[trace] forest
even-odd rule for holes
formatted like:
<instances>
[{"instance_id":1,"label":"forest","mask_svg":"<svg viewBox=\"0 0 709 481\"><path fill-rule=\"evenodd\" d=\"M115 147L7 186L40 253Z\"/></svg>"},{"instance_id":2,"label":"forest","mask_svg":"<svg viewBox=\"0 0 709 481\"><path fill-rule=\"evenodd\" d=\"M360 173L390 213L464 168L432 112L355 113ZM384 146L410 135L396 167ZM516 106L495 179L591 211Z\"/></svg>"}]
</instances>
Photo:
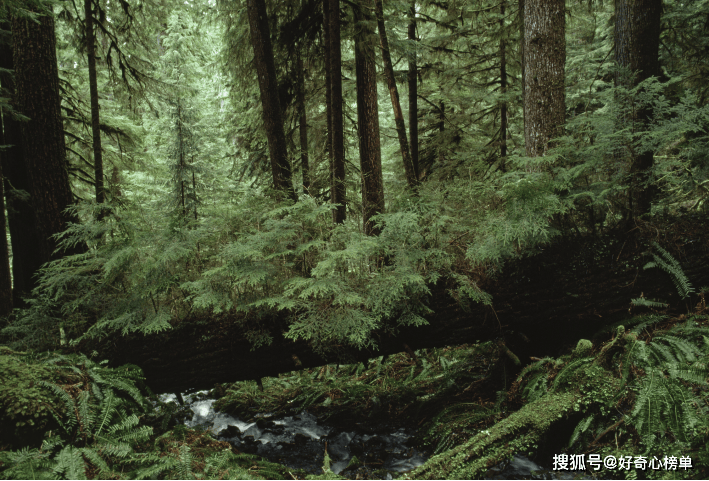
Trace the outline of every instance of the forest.
<instances>
[{"instance_id":1,"label":"forest","mask_svg":"<svg viewBox=\"0 0 709 481\"><path fill-rule=\"evenodd\" d=\"M4 0L0 5L0 400L0 479L706 479L709 474L709 140L709 2L705 0Z\"/></svg>"}]
</instances>

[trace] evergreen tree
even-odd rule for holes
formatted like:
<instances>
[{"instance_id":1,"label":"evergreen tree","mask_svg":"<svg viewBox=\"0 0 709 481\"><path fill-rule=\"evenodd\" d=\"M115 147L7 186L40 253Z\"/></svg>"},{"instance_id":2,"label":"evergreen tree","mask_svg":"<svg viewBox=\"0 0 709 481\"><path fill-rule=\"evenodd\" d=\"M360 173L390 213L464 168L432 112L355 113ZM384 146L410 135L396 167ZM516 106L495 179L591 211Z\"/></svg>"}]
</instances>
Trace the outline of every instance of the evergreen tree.
<instances>
[{"instance_id":1,"label":"evergreen tree","mask_svg":"<svg viewBox=\"0 0 709 481\"><path fill-rule=\"evenodd\" d=\"M363 221L365 235L376 235L380 233L380 229L376 228L371 217L384 212L384 191L380 143L378 98L377 91L373 22L371 11L371 1L361 0L359 5L354 7L354 17L356 22L355 43L355 53L357 96L357 114L362 186Z\"/></svg>"},{"instance_id":2,"label":"evergreen tree","mask_svg":"<svg viewBox=\"0 0 709 481\"><path fill-rule=\"evenodd\" d=\"M529 157L543 156L549 148L551 139L561 134L561 129L565 120L565 71L566 51L565 28L565 0L526 0L524 7L524 125L526 153Z\"/></svg>"}]
</instances>

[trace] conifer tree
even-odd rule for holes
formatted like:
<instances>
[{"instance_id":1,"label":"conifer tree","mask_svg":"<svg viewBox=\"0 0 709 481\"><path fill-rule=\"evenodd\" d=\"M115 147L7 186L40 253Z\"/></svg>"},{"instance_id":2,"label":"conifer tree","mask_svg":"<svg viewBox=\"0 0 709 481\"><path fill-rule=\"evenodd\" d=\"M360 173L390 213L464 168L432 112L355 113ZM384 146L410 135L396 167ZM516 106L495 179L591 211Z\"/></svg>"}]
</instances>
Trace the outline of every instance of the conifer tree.
<instances>
[{"instance_id":1,"label":"conifer tree","mask_svg":"<svg viewBox=\"0 0 709 481\"><path fill-rule=\"evenodd\" d=\"M57 65L54 15L50 12L42 12L37 23L17 16L12 18L13 58L15 73L15 98L17 111L30 119L21 125L21 146L31 199L35 214L35 222L38 238L38 248L35 254L36 263L29 268L29 275L34 275L39 265L62 256L66 252L56 252L57 241L53 236L65 230L69 222L78 222L77 218L65 210L75 203L68 179L63 123L60 111L59 79ZM81 250L79 245L72 253L77 252Z\"/></svg>"},{"instance_id":2,"label":"conifer tree","mask_svg":"<svg viewBox=\"0 0 709 481\"><path fill-rule=\"evenodd\" d=\"M340 0L323 0L329 3L329 58L327 63L329 67L331 92L331 115L333 160L332 169L333 186L331 196L332 203L339 205L333 212L334 222L338 224L343 223L346 219L346 210L347 204L346 197L344 145L344 129L341 64L342 66L340 20Z\"/></svg>"},{"instance_id":3,"label":"conifer tree","mask_svg":"<svg viewBox=\"0 0 709 481\"><path fill-rule=\"evenodd\" d=\"M418 176L412 159L406 132L403 115L402 111L392 63L390 47L385 26L382 0L374 0L376 17L378 28L385 76L391 100L396 126L397 135L403 161L404 169L408 186L412 189L416 188L418 184Z\"/></svg>"},{"instance_id":4,"label":"conifer tree","mask_svg":"<svg viewBox=\"0 0 709 481\"><path fill-rule=\"evenodd\" d=\"M266 7L264 0L247 0L247 6L251 39L254 52L254 61L256 68L261 98L263 119L266 130L271 161L274 188L283 192L292 199L296 198L292 183L290 163L288 157L282 112L278 95L278 84L277 80Z\"/></svg>"},{"instance_id":5,"label":"conifer tree","mask_svg":"<svg viewBox=\"0 0 709 481\"><path fill-rule=\"evenodd\" d=\"M92 0L84 0L84 13L86 51L88 63L90 94L91 118L92 141L94 160L94 170L95 196L97 204L102 204L105 199L104 187L103 156L101 143L99 106L96 65L96 54L95 35L93 21L93 7Z\"/></svg>"},{"instance_id":6,"label":"conifer tree","mask_svg":"<svg viewBox=\"0 0 709 481\"><path fill-rule=\"evenodd\" d=\"M362 188L363 218L364 231L366 235L376 235L380 232L375 226L372 217L384 211L384 193L380 143L378 98L377 91L374 41L376 37L372 28L373 19L371 13L371 0L360 0L360 4L354 7L355 29L355 54L357 97L357 112Z\"/></svg>"},{"instance_id":7,"label":"conifer tree","mask_svg":"<svg viewBox=\"0 0 709 481\"><path fill-rule=\"evenodd\" d=\"M616 81L628 87L632 87L651 77L660 75L659 53L662 0L616 0L615 5L615 60L622 72ZM653 151L644 149L641 151L632 153L630 172L629 212L633 218L649 212L653 200L657 193L657 189L651 182L651 172L654 162ZM646 107L634 110L629 119L633 124L633 131L638 133L648 129L646 124L652 115L652 111ZM628 73L630 77L623 78Z\"/></svg>"},{"instance_id":8,"label":"conifer tree","mask_svg":"<svg viewBox=\"0 0 709 481\"><path fill-rule=\"evenodd\" d=\"M550 146L550 140L560 134L565 118L565 70L566 52L565 29L565 0L526 0L524 6L524 122L526 154L531 157L544 156Z\"/></svg>"}]
</instances>

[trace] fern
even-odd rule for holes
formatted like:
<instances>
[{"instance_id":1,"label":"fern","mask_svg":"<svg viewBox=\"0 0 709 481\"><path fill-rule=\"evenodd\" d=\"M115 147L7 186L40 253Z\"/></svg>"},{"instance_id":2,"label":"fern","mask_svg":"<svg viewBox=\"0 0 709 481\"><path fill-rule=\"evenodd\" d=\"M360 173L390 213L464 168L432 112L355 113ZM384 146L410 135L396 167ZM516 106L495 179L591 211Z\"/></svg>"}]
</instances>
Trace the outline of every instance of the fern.
<instances>
[{"instance_id":1,"label":"fern","mask_svg":"<svg viewBox=\"0 0 709 481\"><path fill-rule=\"evenodd\" d=\"M653 253L654 262L650 262L645 265L644 269L659 267L670 275L680 297L684 299L694 292L694 288L682 269L678 261L668 252L655 242L653 245L660 253L660 255Z\"/></svg>"}]
</instances>

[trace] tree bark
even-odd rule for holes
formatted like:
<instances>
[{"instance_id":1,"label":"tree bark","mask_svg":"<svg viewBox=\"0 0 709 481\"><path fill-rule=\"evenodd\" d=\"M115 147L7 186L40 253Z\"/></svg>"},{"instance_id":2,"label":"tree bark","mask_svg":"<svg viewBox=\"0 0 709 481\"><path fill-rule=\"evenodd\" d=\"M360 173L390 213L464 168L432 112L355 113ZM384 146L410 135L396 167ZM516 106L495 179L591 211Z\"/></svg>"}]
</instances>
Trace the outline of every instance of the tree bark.
<instances>
[{"instance_id":1,"label":"tree bark","mask_svg":"<svg viewBox=\"0 0 709 481\"><path fill-rule=\"evenodd\" d=\"M374 0L376 16L382 53L383 63L385 76L387 83L393 108L396 128L403 161L405 174L409 188L416 189L418 182L416 172L412 160L406 133L405 125L393 68L390 51L384 20L382 0Z\"/></svg>"},{"instance_id":2,"label":"tree bark","mask_svg":"<svg viewBox=\"0 0 709 481\"><path fill-rule=\"evenodd\" d=\"M13 308L13 298L11 274L8 249L7 238L5 210L5 202L4 181L2 173L2 165L5 160L5 156L0 154L0 317L4 317L10 314ZM4 134L4 130L0 127L0 145L4 146L8 144ZM9 115L3 110L2 115L3 120ZM0 78L0 83L4 88L4 83Z\"/></svg>"},{"instance_id":3,"label":"tree bark","mask_svg":"<svg viewBox=\"0 0 709 481\"><path fill-rule=\"evenodd\" d=\"M420 173L419 162L418 129L418 114L417 99L418 93L417 74L416 29L416 0L411 0L409 15L410 18L408 26L408 39L412 41L411 46L412 50L409 57L407 78L408 84L409 116L410 147L411 149L411 162L418 182Z\"/></svg>"},{"instance_id":4,"label":"tree bark","mask_svg":"<svg viewBox=\"0 0 709 481\"><path fill-rule=\"evenodd\" d=\"M85 246L79 246L67 252L57 251L57 241L53 236L65 230L70 222L77 223L78 219L65 210L75 204L68 177L63 124L61 116L54 19L51 12L40 17L38 23L22 18L12 18L13 55L16 85L15 94L17 110L31 120L21 123L21 144L32 204L35 214L35 222L38 239L38 248L34 254L35 260L32 267L59 258L63 255L82 252ZM27 274L34 275L36 269Z\"/></svg>"},{"instance_id":5,"label":"tree bark","mask_svg":"<svg viewBox=\"0 0 709 481\"><path fill-rule=\"evenodd\" d=\"M662 0L616 0L615 5L615 55L617 65L631 73L626 86L630 88L651 77L660 75L659 51L662 5ZM651 204L657 193L657 187L651 184L651 173L654 162L654 153L650 150L635 153L632 158L630 172L630 217L635 218L650 211ZM634 134L642 132L647 128L646 123L652 115L651 109L639 108L627 121L632 122ZM623 81L617 77L616 83Z\"/></svg>"},{"instance_id":6,"label":"tree bark","mask_svg":"<svg viewBox=\"0 0 709 481\"><path fill-rule=\"evenodd\" d=\"M524 7L524 74L525 144L527 157L543 156L549 148L551 139L559 135L565 120L565 59L566 55L565 32L565 0L526 0Z\"/></svg>"},{"instance_id":7,"label":"tree bark","mask_svg":"<svg viewBox=\"0 0 709 481\"><path fill-rule=\"evenodd\" d=\"M300 113L299 126L299 134L301 157L302 181L304 194L310 194L310 179L309 166L308 145L307 122L305 99L305 82L304 67L302 59L299 54L297 62L298 64L298 108Z\"/></svg>"},{"instance_id":8,"label":"tree bark","mask_svg":"<svg viewBox=\"0 0 709 481\"><path fill-rule=\"evenodd\" d=\"M265 0L247 0L247 7L249 22L251 42L254 50L254 61L258 77L262 107L262 114L268 142L271 164L274 188L284 193L293 200L297 199L292 183L290 162L289 164L282 112L278 96L278 85Z\"/></svg>"},{"instance_id":9,"label":"tree bark","mask_svg":"<svg viewBox=\"0 0 709 481\"><path fill-rule=\"evenodd\" d=\"M326 108L326 125L327 131L326 146L325 150L327 153L329 164L330 196L330 202L334 197L334 157L332 127L332 88L330 62L330 7L329 0L323 0L323 39L325 78ZM333 211L333 221L335 214Z\"/></svg>"},{"instance_id":10,"label":"tree bark","mask_svg":"<svg viewBox=\"0 0 709 481\"><path fill-rule=\"evenodd\" d=\"M342 91L341 58L340 9L340 0L324 0L329 2L329 36L330 56L329 60L331 87L332 138L333 156L333 180L332 203L339 204L334 211L334 222L339 224L346 220L346 195L345 174L344 141L343 104Z\"/></svg>"},{"instance_id":11,"label":"tree bark","mask_svg":"<svg viewBox=\"0 0 709 481\"><path fill-rule=\"evenodd\" d=\"M380 231L371 219L375 215L384 212L384 193L381 157L376 69L374 43L375 35L370 26L372 19L369 13L371 9L371 0L361 0L360 5L354 8L354 13L356 25L355 44L355 53L358 130L362 181L363 227L366 235L378 235Z\"/></svg>"},{"instance_id":12,"label":"tree bark","mask_svg":"<svg viewBox=\"0 0 709 481\"><path fill-rule=\"evenodd\" d=\"M35 214L29 196L30 187L22 152L21 124L7 112L3 112L3 123L4 142L11 147L0 152L0 160L3 169L8 218L13 256L12 263L13 295L13 303L16 308L24 306L23 297L28 296L35 286L34 274L40 269L41 262L35 254L39 249L39 236L36 230ZM0 44L0 67L9 71L14 69L12 45ZM9 72L0 72L0 83L12 99L11 104L16 108L14 77ZM6 24L2 30L10 30L10 25Z\"/></svg>"},{"instance_id":13,"label":"tree bark","mask_svg":"<svg viewBox=\"0 0 709 481\"><path fill-rule=\"evenodd\" d=\"M502 0L500 7L500 31L501 35L499 47L500 67L500 93L502 97L500 104L500 157L499 170L506 173L507 141L507 137L508 119L506 95L507 89L507 73L506 50L506 41L504 36L506 0Z\"/></svg>"},{"instance_id":14,"label":"tree bark","mask_svg":"<svg viewBox=\"0 0 709 481\"><path fill-rule=\"evenodd\" d=\"M429 326L401 328L396 336L379 330L375 335L380 351L343 349L338 356L323 358L315 354L306 342L287 340L280 334L288 329L285 314L259 319L259 326L269 325L274 338L272 345L252 351L243 331L241 314L201 314L183 321L174 330L155 335L112 338L110 347L84 346L84 350L96 347L116 366L130 361L142 367L152 390L159 393L211 388L217 383L252 379L336 362L347 364L386 354L402 352L404 343L414 350L463 344L503 338L506 346L525 364L531 357L556 356L582 338L591 339L598 330L640 312L634 307L629 314L630 300L643 294L647 298L662 298L671 304L670 312L687 313L687 305L677 295L670 276L658 269L642 269L648 258L643 255L659 236L654 228L629 241L624 230L604 236L558 238L537 254L508 263L495 278L481 282L480 287L493 296L493 308L479 304L463 307L447 292L453 287L442 280L432 286L428 305L435 313L426 316ZM660 228L659 240L681 264L685 273L694 285L709 285L709 220L695 218L672 220L673 224ZM610 248L610 254L600 259L593 254L602 248Z\"/></svg>"},{"instance_id":15,"label":"tree bark","mask_svg":"<svg viewBox=\"0 0 709 481\"><path fill-rule=\"evenodd\" d=\"M102 204L105 200L102 149L100 133L100 119L96 67L95 44L95 38L93 24L92 0L84 0L85 18L85 37L88 63L90 95L91 117L94 163L95 195L97 204ZM101 212L98 218L102 217L103 212Z\"/></svg>"}]
</instances>

